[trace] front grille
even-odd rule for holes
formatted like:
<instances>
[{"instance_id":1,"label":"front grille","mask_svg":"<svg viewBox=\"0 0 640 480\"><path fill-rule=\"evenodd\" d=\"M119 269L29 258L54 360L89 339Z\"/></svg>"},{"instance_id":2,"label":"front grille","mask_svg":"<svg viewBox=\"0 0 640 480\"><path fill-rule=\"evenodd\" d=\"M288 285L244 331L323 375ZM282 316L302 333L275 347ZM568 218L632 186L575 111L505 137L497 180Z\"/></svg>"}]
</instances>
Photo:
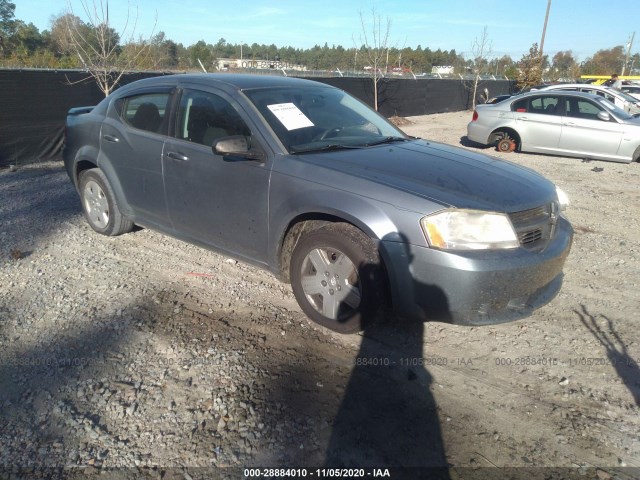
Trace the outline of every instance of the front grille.
<instances>
[{"instance_id":1,"label":"front grille","mask_svg":"<svg viewBox=\"0 0 640 480\"><path fill-rule=\"evenodd\" d=\"M532 209L508 214L516 231L521 246L531 251L540 251L544 249L555 232L555 227L558 216L558 207L555 202Z\"/></svg>"}]
</instances>

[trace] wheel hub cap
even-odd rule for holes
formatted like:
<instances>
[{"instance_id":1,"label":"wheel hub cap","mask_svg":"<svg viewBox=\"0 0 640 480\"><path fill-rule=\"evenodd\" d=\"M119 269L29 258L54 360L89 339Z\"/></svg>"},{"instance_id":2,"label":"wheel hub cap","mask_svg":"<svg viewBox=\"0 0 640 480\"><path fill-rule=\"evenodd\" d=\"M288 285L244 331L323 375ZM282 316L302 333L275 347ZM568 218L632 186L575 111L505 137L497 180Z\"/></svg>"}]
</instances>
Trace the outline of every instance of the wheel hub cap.
<instances>
[{"instance_id":1,"label":"wheel hub cap","mask_svg":"<svg viewBox=\"0 0 640 480\"><path fill-rule=\"evenodd\" d=\"M87 214L91 222L98 228L105 228L109 221L109 208L107 199L102 189L98 183L90 179L86 184L84 188L84 201Z\"/></svg>"},{"instance_id":2,"label":"wheel hub cap","mask_svg":"<svg viewBox=\"0 0 640 480\"><path fill-rule=\"evenodd\" d=\"M360 283L356 267L345 254L335 249L317 248L308 253L302 265L302 288L310 304L320 313L326 317L335 320L342 316L351 312L359 307L361 300Z\"/></svg>"}]
</instances>

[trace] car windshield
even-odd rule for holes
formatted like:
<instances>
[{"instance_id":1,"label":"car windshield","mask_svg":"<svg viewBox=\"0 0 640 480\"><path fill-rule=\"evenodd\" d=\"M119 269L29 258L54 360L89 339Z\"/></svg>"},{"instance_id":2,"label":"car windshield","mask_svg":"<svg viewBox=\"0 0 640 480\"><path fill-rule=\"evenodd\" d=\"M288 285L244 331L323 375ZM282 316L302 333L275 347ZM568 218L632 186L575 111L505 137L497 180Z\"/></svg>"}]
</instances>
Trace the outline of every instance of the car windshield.
<instances>
[{"instance_id":1,"label":"car windshield","mask_svg":"<svg viewBox=\"0 0 640 480\"><path fill-rule=\"evenodd\" d=\"M299 153L343 149L364 148L385 143L407 141L408 137L393 125L360 101L340 90L324 86L250 89L243 92L256 107L290 153Z\"/></svg>"},{"instance_id":2,"label":"car windshield","mask_svg":"<svg viewBox=\"0 0 640 480\"><path fill-rule=\"evenodd\" d=\"M627 120L635 118L627 112L622 109L614 104L610 101L601 97L597 97L597 101L608 110L613 113L616 117L622 120Z\"/></svg>"}]
</instances>

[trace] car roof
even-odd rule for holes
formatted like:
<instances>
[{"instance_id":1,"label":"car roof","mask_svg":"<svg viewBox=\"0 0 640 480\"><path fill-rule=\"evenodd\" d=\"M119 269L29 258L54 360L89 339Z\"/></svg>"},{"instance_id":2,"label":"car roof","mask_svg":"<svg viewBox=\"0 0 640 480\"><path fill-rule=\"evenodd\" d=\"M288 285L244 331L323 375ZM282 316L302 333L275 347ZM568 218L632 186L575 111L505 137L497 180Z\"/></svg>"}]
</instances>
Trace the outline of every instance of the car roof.
<instances>
[{"instance_id":1,"label":"car roof","mask_svg":"<svg viewBox=\"0 0 640 480\"><path fill-rule=\"evenodd\" d=\"M543 89L545 90L540 90L523 93L513 97L514 100L524 98L536 96L546 95L561 94L559 92L555 92L556 89ZM593 99L594 98L599 99L603 98L603 97L589 93L571 90L565 91L560 92L564 96L573 96Z\"/></svg>"},{"instance_id":2,"label":"car roof","mask_svg":"<svg viewBox=\"0 0 640 480\"><path fill-rule=\"evenodd\" d=\"M581 98L587 98L593 100L597 100L602 99L602 97L594 94L576 91L564 91L548 90L539 90L518 94L506 99L501 102L489 104L479 104L477 107L485 108L510 109L513 103L526 98L548 95L559 95L576 97Z\"/></svg>"},{"instance_id":3,"label":"car roof","mask_svg":"<svg viewBox=\"0 0 640 480\"><path fill-rule=\"evenodd\" d=\"M571 84L559 84L546 86L539 89L542 90L567 89L568 88L586 88L611 92L611 91L615 93L615 89L608 86L601 85L597 85L582 83L575 83Z\"/></svg>"},{"instance_id":4,"label":"car roof","mask_svg":"<svg viewBox=\"0 0 640 480\"><path fill-rule=\"evenodd\" d=\"M234 74L210 74L201 73L199 74L175 74L155 77L139 80L126 85L115 91L114 93L125 93L130 90L144 87L159 86L171 86L185 84L207 86L216 86L228 89L241 90L270 87L316 87L321 86L327 88L336 88L323 83L297 78L268 75Z\"/></svg>"}]
</instances>

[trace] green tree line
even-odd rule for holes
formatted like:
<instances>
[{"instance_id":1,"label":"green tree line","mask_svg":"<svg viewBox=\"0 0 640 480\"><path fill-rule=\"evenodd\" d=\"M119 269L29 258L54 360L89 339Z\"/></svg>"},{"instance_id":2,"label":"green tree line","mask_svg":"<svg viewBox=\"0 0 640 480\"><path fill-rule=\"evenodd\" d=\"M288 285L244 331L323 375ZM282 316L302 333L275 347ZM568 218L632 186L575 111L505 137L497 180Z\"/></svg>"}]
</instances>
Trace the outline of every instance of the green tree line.
<instances>
[{"instance_id":1,"label":"green tree line","mask_svg":"<svg viewBox=\"0 0 640 480\"><path fill-rule=\"evenodd\" d=\"M149 38L148 54L136 58L135 67L140 70L171 70L175 71L200 70L200 61L208 71L216 71L218 58L269 60L304 66L309 70L321 70L362 71L367 67L364 52L365 46L348 48L340 45L316 45L311 48L301 48L253 43L241 45L227 42L223 37L213 44L203 40L188 46L173 41L162 31ZM90 30L95 27L70 13L60 15L52 19L49 30L40 31L34 24L15 18L15 5L8 0L0 0L0 68L84 68L82 61L72 50L68 37L69 23L87 31L86 38L91 38ZM418 74L431 72L432 66L453 66L455 74L466 74L479 71L484 75L493 75L517 79L523 68L530 60L532 52L525 53L518 61L507 55L497 58L467 58L454 50L434 50L419 45L415 48L389 47L385 67L388 71L395 67L401 72ZM580 64L570 50L558 52L550 58L546 56L542 57L541 69L543 78L552 80L577 78L584 74L608 75L622 70L625 60L625 51L621 45L608 49L600 50ZM108 29L111 36L110 41L117 46L117 55L127 55L137 46L122 41L115 30ZM626 71L640 70L640 54L634 54L626 66Z\"/></svg>"}]
</instances>

